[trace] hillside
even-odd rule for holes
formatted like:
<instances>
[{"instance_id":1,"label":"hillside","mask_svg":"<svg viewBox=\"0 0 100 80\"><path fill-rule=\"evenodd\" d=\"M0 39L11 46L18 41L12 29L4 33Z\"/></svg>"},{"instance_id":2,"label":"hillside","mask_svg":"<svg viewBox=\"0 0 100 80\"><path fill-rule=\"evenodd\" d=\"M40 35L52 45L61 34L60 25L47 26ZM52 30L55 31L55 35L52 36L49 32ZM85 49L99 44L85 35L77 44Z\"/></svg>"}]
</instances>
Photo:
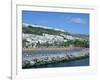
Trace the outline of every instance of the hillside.
<instances>
[{"instance_id":1,"label":"hillside","mask_svg":"<svg viewBox=\"0 0 100 80\"><path fill-rule=\"evenodd\" d=\"M26 27L23 25L22 30L23 33L27 34L31 34L42 35L43 33L48 34L55 35L59 35L63 33L63 34L68 35L70 34L67 32L65 32L58 30L51 29L43 28L39 26L38 27L34 25L35 26L29 25Z\"/></svg>"},{"instance_id":2,"label":"hillside","mask_svg":"<svg viewBox=\"0 0 100 80\"><path fill-rule=\"evenodd\" d=\"M73 34L68 32L62 31L64 30L49 28L44 26L36 25L27 25L23 24L22 27L23 39L22 37L23 41L23 47L25 48L29 48L29 47L33 48L34 46L34 48L39 47L65 47L71 45L85 47L83 46L88 47L89 45L89 36L87 35L77 34Z\"/></svg>"}]
</instances>

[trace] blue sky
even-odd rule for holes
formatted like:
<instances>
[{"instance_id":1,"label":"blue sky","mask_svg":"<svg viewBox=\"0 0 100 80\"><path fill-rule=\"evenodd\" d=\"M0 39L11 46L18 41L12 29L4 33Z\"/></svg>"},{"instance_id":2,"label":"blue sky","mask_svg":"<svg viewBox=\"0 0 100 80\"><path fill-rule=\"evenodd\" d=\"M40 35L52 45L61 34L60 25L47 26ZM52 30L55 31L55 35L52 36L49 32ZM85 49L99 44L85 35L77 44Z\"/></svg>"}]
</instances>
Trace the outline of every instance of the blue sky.
<instances>
[{"instance_id":1,"label":"blue sky","mask_svg":"<svg viewBox=\"0 0 100 80\"><path fill-rule=\"evenodd\" d=\"M87 34L88 36L89 32L89 14L83 13L68 13L54 12L43 12L29 11L22 11L22 23L33 24L35 24L45 26L51 27L64 30L64 31L76 34Z\"/></svg>"}]
</instances>

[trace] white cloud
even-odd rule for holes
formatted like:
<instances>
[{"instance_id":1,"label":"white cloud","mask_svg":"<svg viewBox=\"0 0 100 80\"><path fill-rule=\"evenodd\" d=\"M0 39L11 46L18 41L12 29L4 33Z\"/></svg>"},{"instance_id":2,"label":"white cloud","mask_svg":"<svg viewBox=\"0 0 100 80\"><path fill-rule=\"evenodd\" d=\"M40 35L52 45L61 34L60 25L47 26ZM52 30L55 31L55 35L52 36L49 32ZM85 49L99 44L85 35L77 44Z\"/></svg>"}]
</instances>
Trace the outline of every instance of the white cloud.
<instances>
[{"instance_id":1,"label":"white cloud","mask_svg":"<svg viewBox=\"0 0 100 80\"><path fill-rule=\"evenodd\" d=\"M75 17L77 18L71 18L70 22L78 24L85 24L85 20L81 18Z\"/></svg>"}]
</instances>

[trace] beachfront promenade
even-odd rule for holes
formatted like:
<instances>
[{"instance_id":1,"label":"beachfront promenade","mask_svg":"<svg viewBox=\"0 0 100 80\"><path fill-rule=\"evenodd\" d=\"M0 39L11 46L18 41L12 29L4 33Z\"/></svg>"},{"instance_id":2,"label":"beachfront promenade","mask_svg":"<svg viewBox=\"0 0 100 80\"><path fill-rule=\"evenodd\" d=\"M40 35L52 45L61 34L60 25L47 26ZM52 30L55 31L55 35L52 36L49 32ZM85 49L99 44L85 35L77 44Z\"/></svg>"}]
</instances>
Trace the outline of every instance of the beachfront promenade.
<instances>
[{"instance_id":1,"label":"beachfront promenade","mask_svg":"<svg viewBox=\"0 0 100 80\"><path fill-rule=\"evenodd\" d=\"M75 47L71 47L73 48L64 48L60 49L58 48L56 49L35 49L32 51L32 49L24 49L23 51L22 64L23 68L26 68L31 67L44 65L49 64L58 63L64 61L68 61L77 59L89 56L89 48ZM38 51L36 50L40 51L36 54L33 52L33 51ZM41 53L42 50L45 52L43 53L44 52ZM54 53L52 53L53 51L54 50ZM57 53L58 50L59 53ZM46 52L46 55L45 53Z\"/></svg>"}]
</instances>

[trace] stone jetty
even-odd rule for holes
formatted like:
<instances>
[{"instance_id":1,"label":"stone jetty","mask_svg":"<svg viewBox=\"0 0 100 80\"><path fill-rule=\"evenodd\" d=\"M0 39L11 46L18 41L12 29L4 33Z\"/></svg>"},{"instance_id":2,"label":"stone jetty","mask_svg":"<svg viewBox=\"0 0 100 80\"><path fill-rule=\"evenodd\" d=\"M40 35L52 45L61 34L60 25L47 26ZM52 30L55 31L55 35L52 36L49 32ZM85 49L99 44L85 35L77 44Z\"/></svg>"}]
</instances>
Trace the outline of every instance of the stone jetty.
<instances>
[{"instance_id":1,"label":"stone jetty","mask_svg":"<svg viewBox=\"0 0 100 80\"><path fill-rule=\"evenodd\" d=\"M27 52L28 51L23 52L22 62L22 66L23 68L27 68L39 66L49 64L58 63L63 61L67 61L79 59L80 57L80 59L84 57L88 57L89 55L89 48L77 47L71 47L73 48L68 48L65 50L63 51L65 52L58 53L50 54L50 52L47 54L36 54L32 53L34 54L31 53L31 54Z\"/></svg>"}]
</instances>

